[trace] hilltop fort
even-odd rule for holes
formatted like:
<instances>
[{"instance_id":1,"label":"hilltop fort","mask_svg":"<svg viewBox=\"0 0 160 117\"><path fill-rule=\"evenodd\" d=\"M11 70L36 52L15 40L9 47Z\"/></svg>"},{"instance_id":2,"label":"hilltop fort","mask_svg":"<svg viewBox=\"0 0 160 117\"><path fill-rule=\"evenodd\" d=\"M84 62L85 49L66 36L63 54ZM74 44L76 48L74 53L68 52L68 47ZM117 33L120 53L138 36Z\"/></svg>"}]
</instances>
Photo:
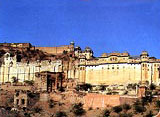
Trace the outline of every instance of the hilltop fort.
<instances>
[{"instance_id":1,"label":"hilltop fort","mask_svg":"<svg viewBox=\"0 0 160 117\"><path fill-rule=\"evenodd\" d=\"M159 84L159 72L160 60L153 57L149 57L148 52L144 51L138 56L132 56L127 52L121 53L117 52L109 53L104 53L99 57L94 57L93 52L91 48L87 47L83 51L78 45L76 48L74 42L71 42L70 45L66 45L57 47L36 47L28 43L0 43L0 55L1 59L0 74L0 83L10 82L12 79L12 77L16 77L20 81L22 82L26 80L36 80L36 73L47 72L45 71L54 72L63 72L65 79L76 79L80 83L88 83L94 85L99 85L104 84L102 85L123 84L132 83L147 82L152 83Z\"/></svg>"}]
</instances>

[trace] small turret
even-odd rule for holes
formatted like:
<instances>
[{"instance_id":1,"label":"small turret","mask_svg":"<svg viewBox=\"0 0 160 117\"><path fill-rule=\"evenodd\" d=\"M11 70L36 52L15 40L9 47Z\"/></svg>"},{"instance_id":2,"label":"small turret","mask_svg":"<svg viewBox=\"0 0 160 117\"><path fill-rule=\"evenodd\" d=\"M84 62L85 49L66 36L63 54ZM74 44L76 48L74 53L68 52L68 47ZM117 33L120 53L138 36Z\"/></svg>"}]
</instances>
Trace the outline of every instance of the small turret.
<instances>
[{"instance_id":1,"label":"small turret","mask_svg":"<svg viewBox=\"0 0 160 117\"><path fill-rule=\"evenodd\" d=\"M75 44L73 40L72 42L71 40L70 45L74 45Z\"/></svg>"},{"instance_id":2,"label":"small turret","mask_svg":"<svg viewBox=\"0 0 160 117\"><path fill-rule=\"evenodd\" d=\"M140 54L141 60L142 61L148 61L149 57L149 55L147 51L142 51L141 56Z\"/></svg>"},{"instance_id":3,"label":"small turret","mask_svg":"<svg viewBox=\"0 0 160 117\"><path fill-rule=\"evenodd\" d=\"M70 41L70 50L73 51L74 51L74 48L75 44L73 40L71 43Z\"/></svg>"},{"instance_id":4,"label":"small turret","mask_svg":"<svg viewBox=\"0 0 160 117\"><path fill-rule=\"evenodd\" d=\"M84 51L84 53L87 59L89 59L93 57L93 52L91 48L90 47L86 47Z\"/></svg>"}]
</instances>

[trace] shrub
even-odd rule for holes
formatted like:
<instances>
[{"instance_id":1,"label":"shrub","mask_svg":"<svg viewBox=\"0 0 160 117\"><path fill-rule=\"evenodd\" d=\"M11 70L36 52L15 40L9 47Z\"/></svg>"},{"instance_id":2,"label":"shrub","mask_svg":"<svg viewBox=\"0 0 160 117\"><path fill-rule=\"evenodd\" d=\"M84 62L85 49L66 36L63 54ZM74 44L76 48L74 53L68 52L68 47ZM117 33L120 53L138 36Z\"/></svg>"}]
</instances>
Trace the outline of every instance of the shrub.
<instances>
[{"instance_id":1,"label":"shrub","mask_svg":"<svg viewBox=\"0 0 160 117\"><path fill-rule=\"evenodd\" d=\"M159 108L160 108L160 100L157 100L156 103L156 107Z\"/></svg>"},{"instance_id":2,"label":"shrub","mask_svg":"<svg viewBox=\"0 0 160 117\"><path fill-rule=\"evenodd\" d=\"M88 110L93 110L92 106L91 108L90 106Z\"/></svg>"},{"instance_id":3,"label":"shrub","mask_svg":"<svg viewBox=\"0 0 160 117\"><path fill-rule=\"evenodd\" d=\"M48 103L49 103L49 107L52 108L54 107L55 103L51 98Z\"/></svg>"},{"instance_id":4,"label":"shrub","mask_svg":"<svg viewBox=\"0 0 160 117\"><path fill-rule=\"evenodd\" d=\"M141 105L142 104L140 100L136 100L134 103L134 106L139 105Z\"/></svg>"},{"instance_id":5,"label":"shrub","mask_svg":"<svg viewBox=\"0 0 160 117\"><path fill-rule=\"evenodd\" d=\"M153 112L151 111L148 112L150 113L147 113L145 117L153 117Z\"/></svg>"},{"instance_id":6,"label":"shrub","mask_svg":"<svg viewBox=\"0 0 160 117\"><path fill-rule=\"evenodd\" d=\"M17 78L13 76L11 79L12 79L12 83L18 83L18 78Z\"/></svg>"},{"instance_id":7,"label":"shrub","mask_svg":"<svg viewBox=\"0 0 160 117\"><path fill-rule=\"evenodd\" d=\"M131 113L122 113L118 116L121 117L132 117L134 115Z\"/></svg>"},{"instance_id":8,"label":"shrub","mask_svg":"<svg viewBox=\"0 0 160 117\"><path fill-rule=\"evenodd\" d=\"M56 114L56 117L67 117L66 113L62 111L58 111Z\"/></svg>"},{"instance_id":9,"label":"shrub","mask_svg":"<svg viewBox=\"0 0 160 117\"><path fill-rule=\"evenodd\" d=\"M26 112L25 114L24 112L24 116L27 117L31 117L31 114Z\"/></svg>"},{"instance_id":10,"label":"shrub","mask_svg":"<svg viewBox=\"0 0 160 117\"><path fill-rule=\"evenodd\" d=\"M147 97L142 97L141 101L143 106L147 105L149 100L151 99Z\"/></svg>"},{"instance_id":11,"label":"shrub","mask_svg":"<svg viewBox=\"0 0 160 117\"><path fill-rule=\"evenodd\" d=\"M92 85L87 83L86 84L80 85L80 90L82 90L87 91L92 89Z\"/></svg>"},{"instance_id":12,"label":"shrub","mask_svg":"<svg viewBox=\"0 0 160 117\"><path fill-rule=\"evenodd\" d=\"M151 91L152 90L156 89L156 85L152 83L150 86Z\"/></svg>"},{"instance_id":13,"label":"shrub","mask_svg":"<svg viewBox=\"0 0 160 117\"><path fill-rule=\"evenodd\" d=\"M110 111L107 109L105 109L103 115L103 117L109 117L110 115Z\"/></svg>"},{"instance_id":14,"label":"shrub","mask_svg":"<svg viewBox=\"0 0 160 117\"><path fill-rule=\"evenodd\" d=\"M29 85L32 86L33 86L34 82L33 80L25 80L24 82Z\"/></svg>"},{"instance_id":15,"label":"shrub","mask_svg":"<svg viewBox=\"0 0 160 117\"><path fill-rule=\"evenodd\" d=\"M123 107L123 109L127 111L131 109L131 106L129 104L125 104L121 106Z\"/></svg>"},{"instance_id":16,"label":"shrub","mask_svg":"<svg viewBox=\"0 0 160 117\"><path fill-rule=\"evenodd\" d=\"M115 106L114 108L113 106L113 111L117 113L118 113L122 111L122 107L120 106Z\"/></svg>"},{"instance_id":17,"label":"shrub","mask_svg":"<svg viewBox=\"0 0 160 117\"><path fill-rule=\"evenodd\" d=\"M146 111L146 108L141 105L135 105L135 111L139 113L142 113Z\"/></svg>"},{"instance_id":18,"label":"shrub","mask_svg":"<svg viewBox=\"0 0 160 117\"><path fill-rule=\"evenodd\" d=\"M86 111L83 109L83 104L81 103L77 103L79 104L74 104L72 110L75 115L78 116L84 115Z\"/></svg>"},{"instance_id":19,"label":"shrub","mask_svg":"<svg viewBox=\"0 0 160 117\"><path fill-rule=\"evenodd\" d=\"M40 113L42 110L42 108L37 106L33 108L33 111L36 113Z\"/></svg>"}]
</instances>

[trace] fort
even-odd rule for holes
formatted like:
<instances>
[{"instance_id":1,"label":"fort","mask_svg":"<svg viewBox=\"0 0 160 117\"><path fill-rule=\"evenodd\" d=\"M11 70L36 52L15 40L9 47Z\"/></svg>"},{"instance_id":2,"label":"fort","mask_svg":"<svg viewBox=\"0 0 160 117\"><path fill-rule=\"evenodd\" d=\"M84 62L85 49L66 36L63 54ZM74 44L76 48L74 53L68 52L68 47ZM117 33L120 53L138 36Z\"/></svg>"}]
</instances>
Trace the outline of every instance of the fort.
<instances>
[{"instance_id":1,"label":"fort","mask_svg":"<svg viewBox=\"0 0 160 117\"><path fill-rule=\"evenodd\" d=\"M34 113L41 113L41 106L44 110L45 116L51 117L51 113L55 113L58 110L63 110L65 109L69 116L73 117L74 109L78 106L83 106L83 108L78 108L77 112L83 109L87 110L87 116L100 116L96 113L102 111L98 109L119 107L120 108L127 104L131 105L135 105L139 99L143 102L143 99L149 100L153 98L155 103L159 99L160 71L160 60L154 57L150 57L148 51L142 51L140 55L136 56L132 56L127 52L119 53L121 52L104 53L99 57L95 57L94 53L90 47L86 47L83 51L80 46L75 46L74 42L69 43L71 44L55 47L36 47L29 43L0 43L0 103L0 107L12 107L11 111L24 110L20 113L27 112L34 116L40 116ZM154 115L158 112L155 108Z\"/></svg>"},{"instance_id":2,"label":"fort","mask_svg":"<svg viewBox=\"0 0 160 117\"><path fill-rule=\"evenodd\" d=\"M3 83L11 81L12 77L16 77L20 81L22 82L26 80L35 80L35 74L38 72L42 72L46 71L53 72L64 72L65 78L78 79L78 83L88 83L94 85L106 85L123 84L123 85L132 83L147 82L152 83L159 84L160 74L159 70L160 64L160 60L153 57L149 57L148 51L144 51L138 56L132 56L127 52L121 53L117 52L109 53L104 53L99 57L94 57L93 52L91 48L87 47L83 51L78 45L76 48L74 42L71 42L70 45L61 46L57 47L37 47L33 46L29 43L0 43L1 52L5 50L5 48L9 48L25 52L24 48L31 50L38 50L44 52L46 57L41 60L42 57L37 58L32 61L28 60L26 61L22 61L18 62L17 59L19 55L16 53L10 53L10 50L6 50L5 52L1 54L0 78L0 82ZM28 55L29 57L32 55ZM30 59L32 58L27 58Z\"/></svg>"}]
</instances>

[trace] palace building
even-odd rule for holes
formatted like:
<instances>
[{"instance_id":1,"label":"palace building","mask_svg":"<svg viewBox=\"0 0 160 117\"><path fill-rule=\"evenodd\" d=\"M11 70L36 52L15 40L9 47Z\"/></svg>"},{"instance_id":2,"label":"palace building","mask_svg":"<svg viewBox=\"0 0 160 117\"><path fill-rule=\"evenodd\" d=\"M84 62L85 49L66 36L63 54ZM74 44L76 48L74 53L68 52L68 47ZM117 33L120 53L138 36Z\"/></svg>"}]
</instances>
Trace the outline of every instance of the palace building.
<instances>
[{"instance_id":1,"label":"palace building","mask_svg":"<svg viewBox=\"0 0 160 117\"><path fill-rule=\"evenodd\" d=\"M154 83L159 85L160 81L160 74L159 70L160 64L160 59L156 59L155 57L149 57L148 51L144 51L138 56L132 56L127 52L121 53L117 52L109 53L104 53L99 57L94 57L93 52L91 48L87 47L83 50L78 46L76 48L73 42L69 45L56 47L35 47L30 44L24 43L11 43L4 43L0 44L0 50L6 50L3 55L0 56L0 83L11 82L13 77L15 77L21 82L28 80L34 80L38 79L36 74L45 73L50 73L54 74L58 73L62 73L65 75L65 79L76 79L80 83L88 83L94 85L108 85L123 84L121 85L132 83L138 83L143 82ZM6 48L11 48L15 50L18 48L23 51L26 50L23 48L29 48L25 51L33 50L31 51L41 51L45 53L50 53L45 59L41 60L37 58L33 61L17 61L19 54L12 54L9 49L7 50Z\"/></svg>"}]
</instances>

